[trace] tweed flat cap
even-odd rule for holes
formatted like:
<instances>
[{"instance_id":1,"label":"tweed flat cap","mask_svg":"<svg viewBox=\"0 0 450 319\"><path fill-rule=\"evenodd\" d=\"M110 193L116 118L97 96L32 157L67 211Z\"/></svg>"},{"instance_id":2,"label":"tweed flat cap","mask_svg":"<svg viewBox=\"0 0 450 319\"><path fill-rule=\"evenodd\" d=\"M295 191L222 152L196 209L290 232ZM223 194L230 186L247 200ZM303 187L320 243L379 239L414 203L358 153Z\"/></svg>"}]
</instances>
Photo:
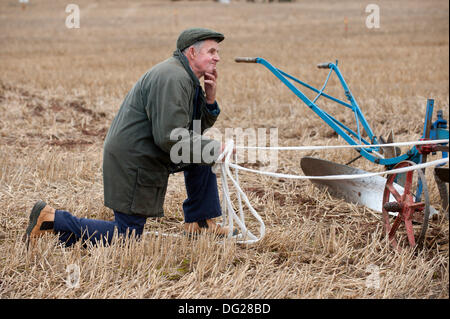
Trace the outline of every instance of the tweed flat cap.
<instances>
[{"instance_id":1,"label":"tweed flat cap","mask_svg":"<svg viewBox=\"0 0 450 319\"><path fill-rule=\"evenodd\" d=\"M209 29L201 28L192 28L182 31L177 40L177 49L181 50L181 51L192 45L197 42L208 39L214 39L218 42L221 42L225 38L223 34Z\"/></svg>"}]
</instances>

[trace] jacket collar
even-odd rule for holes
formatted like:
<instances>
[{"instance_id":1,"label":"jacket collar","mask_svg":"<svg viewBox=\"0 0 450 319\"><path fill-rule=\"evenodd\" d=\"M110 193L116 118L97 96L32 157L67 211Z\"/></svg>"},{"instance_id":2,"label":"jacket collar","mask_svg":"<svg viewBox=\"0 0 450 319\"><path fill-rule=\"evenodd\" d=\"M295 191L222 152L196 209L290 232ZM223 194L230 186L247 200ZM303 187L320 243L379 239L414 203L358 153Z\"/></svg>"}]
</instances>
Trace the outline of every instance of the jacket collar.
<instances>
[{"instance_id":1,"label":"jacket collar","mask_svg":"<svg viewBox=\"0 0 450 319\"><path fill-rule=\"evenodd\" d=\"M185 55L178 49L174 51L173 56L180 61L183 66L193 81L196 87L201 85L200 84L199 80L197 77L193 72Z\"/></svg>"}]
</instances>

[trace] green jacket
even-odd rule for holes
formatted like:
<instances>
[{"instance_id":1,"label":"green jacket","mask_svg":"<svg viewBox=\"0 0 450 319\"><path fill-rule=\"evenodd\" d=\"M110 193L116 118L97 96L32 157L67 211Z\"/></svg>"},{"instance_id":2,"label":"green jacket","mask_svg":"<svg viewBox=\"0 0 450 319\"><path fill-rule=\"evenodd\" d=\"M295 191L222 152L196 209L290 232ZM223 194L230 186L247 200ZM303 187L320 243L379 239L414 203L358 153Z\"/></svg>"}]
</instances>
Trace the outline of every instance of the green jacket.
<instances>
[{"instance_id":1,"label":"green jacket","mask_svg":"<svg viewBox=\"0 0 450 319\"><path fill-rule=\"evenodd\" d=\"M220 142L206 138L200 134L214 124L220 111L218 108L212 111L207 107L205 97L199 81L192 71L185 56L178 49L172 57L158 64L145 73L132 88L125 98L109 129L104 143L103 164L104 200L107 207L126 214L134 214L149 217L160 217L164 216L163 205L170 171L174 166L170 157L170 150L176 142L189 147L191 161L194 154L194 142L201 144L202 152L205 147L212 148L216 160L220 147ZM197 87L200 87L199 103L201 126L201 133L195 135L192 129L192 124L194 108L194 97ZM172 140L170 135L173 130L177 128L189 133L178 140ZM206 162L201 158L201 164L211 165L215 162Z\"/></svg>"}]
</instances>

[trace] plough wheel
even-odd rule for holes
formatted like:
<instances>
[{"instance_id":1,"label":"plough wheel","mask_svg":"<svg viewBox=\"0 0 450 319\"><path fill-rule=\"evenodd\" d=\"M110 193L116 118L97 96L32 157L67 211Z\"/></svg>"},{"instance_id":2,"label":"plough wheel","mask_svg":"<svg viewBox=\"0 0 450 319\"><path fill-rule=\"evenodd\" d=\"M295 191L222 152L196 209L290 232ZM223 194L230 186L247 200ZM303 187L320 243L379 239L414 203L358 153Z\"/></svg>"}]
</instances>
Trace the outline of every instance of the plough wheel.
<instances>
[{"instance_id":1,"label":"plough wheel","mask_svg":"<svg viewBox=\"0 0 450 319\"><path fill-rule=\"evenodd\" d=\"M397 249L401 249L401 235L399 229L401 224L404 223L407 239L410 247L422 246L426 231L428 227L428 223L430 210L429 197L426 181L422 170L415 170L402 173L389 175L385 185L382 208L383 214L383 219L385 231L392 246ZM403 193L394 186L396 177L401 174L405 174L405 181ZM422 182L422 201L416 201L415 194L415 190L419 180ZM410 161L404 161L397 164L394 169L415 165L415 163ZM421 224L421 228L420 232L416 231L417 236L412 223L417 223ZM390 212L398 212L397 216L391 216Z\"/></svg>"}]
</instances>

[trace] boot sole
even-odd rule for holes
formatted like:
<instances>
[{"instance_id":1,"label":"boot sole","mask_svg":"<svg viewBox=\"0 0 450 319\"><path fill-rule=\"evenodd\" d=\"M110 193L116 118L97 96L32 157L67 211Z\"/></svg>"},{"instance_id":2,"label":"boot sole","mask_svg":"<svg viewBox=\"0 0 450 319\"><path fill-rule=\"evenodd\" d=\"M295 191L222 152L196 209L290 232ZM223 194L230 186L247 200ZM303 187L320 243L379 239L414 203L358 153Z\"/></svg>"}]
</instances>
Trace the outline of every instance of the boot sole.
<instances>
[{"instance_id":1,"label":"boot sole","mask_svg":"<svg viewBox=\"0 0 450 319\"><path fill-rule=\"evenodd\" d=\"M40 200L36 202L31 211L29 219L29 224L26 230L25 236L24 237L24 241L29 242L29 238L33 229L36 225L41 211L47 205L44 201Z\"/></svg>"}]
</instances>

